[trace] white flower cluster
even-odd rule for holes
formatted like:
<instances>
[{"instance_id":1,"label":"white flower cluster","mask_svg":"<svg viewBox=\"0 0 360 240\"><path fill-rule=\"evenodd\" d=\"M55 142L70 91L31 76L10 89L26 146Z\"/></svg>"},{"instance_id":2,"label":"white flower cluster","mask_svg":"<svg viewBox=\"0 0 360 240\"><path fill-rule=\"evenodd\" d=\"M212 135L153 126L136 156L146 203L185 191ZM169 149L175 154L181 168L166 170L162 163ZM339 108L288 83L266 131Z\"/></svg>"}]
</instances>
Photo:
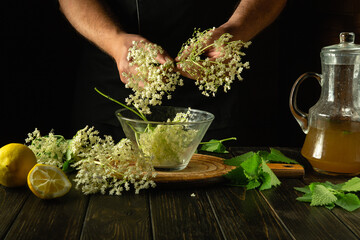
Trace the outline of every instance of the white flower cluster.
<instances>
[{"instance_id":1,"label":"white flower cluster","mask_svg":"<svg viewBox=\"0 0 360 240\"><path fill-rule=\"evenodd\" d=\"M190 129L185 131L184 126L178 125L158 125L156 128L148 132L142 133L140 134L139 143L141 149L145 155L151 157L151 160L154 166L176 166L180 164L183 164L183 160L182 156L194 146L191 145L197 133L197 130Z\"/></svg>"},{"instance_id":2,"label":"white flower cluster","mask_svg":"<svg viewBox=\"0 0 360 240\"><path fill-rule=\"evenodd\" d=\"M187 111L188 112L179 112L175 115L174 119L168 119L167 122L174 122L172 123L179 122L188 122L191 117L192 117L191 108L189 107Z\"/></svg>"},{"instance_id":3,"label":"white flower cluster","mask_svg":"<svg viewBox=\"0 0 360 240\"><path fill-rule=\"evenodd\" d=\"M223 86L224 92L228 91L232 82L237 78L243 80L240 75L244 68L249 68L249 62L242 63L242 58L245 54L241 48L247 48L252 42L234 41L230 41L232 35L225 33L211 44L207 44L211 38L213 33L212 29L201 32L195 29L194 36L184 43L178 54L180 60L178 64L184 72L188 73L196 79L195 83L205 96L215 95L219 87ZM128 73L122 75L128 78L128 82L125 86L132 89L133 93L129 97L125 99L126 104L135 106L141 113L150 114L149 106L161 105L164 94L169 100L171 97L171 92L175 91L176 85L183 86L183 81L180 77L179 72L175 71L175 65L170 59L164 64L160 64L157 60L158 54L162 54L165 51L158 45L141 41L139 42L134 41L132 46L129 50L127 58L131 66L135 66L136 74ZM207 57L202 58L205 51L212 47L220 52L220 57L213 59Z\"/></svg>"},{"instance_id":4,"label":"white flower cluster","mask_svg":"<svg viewBox=\"0 0 360 240\"><path fill-rule=\"evenodd\" d=\"M70 162L72 168L78 170L74 180L76 183L76 188L80 188L84 194L88 194L100 192L104 194L108 191L109 194L121 195L124 190L128 191L133 186L136 194L142 189L156 186L151 178L155 177L154 170L151 163L138 157L138 153L134 149L133 144L127 139L122 139L119 143L115 144L111 136L100 137L98 132L92 128L87 127L77 132L73 139L67 141L62 137L57 137L51 133L47 136L41 137L40 133L37 129L29 135L25 142L31 142L30 147L38 157L38 161L43 163L57 166L61 168L66 161Z\"/></svg>"},{"instance_id":5,"label":"white flower cluster","mask_svg":"<svg viewBox=\"0 0 360 240\"><path fill-rule=\"evenodd\" d=\"M196 78L196 83L204 96L215 96L217 89L221 86L223 86L224 93L230 90L230 86L236 77L240 80L244 79L240 75L244 68L249 69L249 62L242 63L242 58L245 54L242 50L242 48L247 48L252 42L244 42L240 40L236 41L231 41L232 35L227 33L223 34L220 38L216 39L212 44L208 44L212 37L214 28L202 32L198 30L195 30L193 37L188 40L183 46L178 55L181 60L178 64L181 68L184 71ZM208 48L213 48L220 53L219 57L212 59L208 57L204 58L203 55Z\"/></svg>"},{"instance_id":6,"label":"white flower cluster","mask_svg":"<svg viewBox=\"0 0 360 240\"><path fill-rule=\"evenodd\" d=\"M74 165L78 171L74 180L77 188L81 188L84 194L88 194L100 192L104 195L108 189L110 195L121 195L123 190L129 191L132 184L137 194L142 189L151 187L155 187L155 183L150 179L154 177L154 171L151 163L139 157L135 151L131 142L129 139L123 139L116 145L111 137L107 136L103 139L98 137L96 133L84 130L79 131L77 135L82 137L75 137L74 139L79 146L86 146L79 154L81 160L76 162ZM86 145L90 143L91 148Z\"/></svg>"},{"instance_id":7,"label":"white flower cluster","mask_svg":"<svg viewBox=\"0 0 360 240\"><path fill-rule=\"evenodd\" d=\"M34 153L37 159L38 164L39 163L53 165L61 168L65 159L69 157L68 148L68 143L63 137L59 135L55 135L52 131L46 136L42 137L39 130L35 128L34 132L28 134L28 138L24 140L27 143L32 143L28 146Z\"/></svg>"},{"instance_id":8,"label":"white flower cluster","mask_svg":"<svg viewBox=\"0 0 360 240\"><path fill-rule=\"evenodd\" d=\"M188 125L192 125L187 123L191 114L190 109L185 113L177 113L173 120L169 119L166 121L169 123L185 123L183 124L160 124L153 128L146 128L146 131L137 134L139 134L138 144L143 154L151 159L154 166L177 166L183 164L184 159L183 156L187 152L196 147L193 143L198 133L198 129L190 129Z\"/></svg>"},{"instance_id":9,"label":"white flower cluster","mask_svg":"<svg viewBox=\"0 0 360 240\"><path fill-rule=\"evenodd\" d=\"M132 105L143 113L148 114L150 113L149 105L153 106L162 104L162 99L165 94L169 100L171 96L170 92L174 91L177 85L184 85L179 73L174 71L174 64L171 60L167 60L165 64L160 64L156 59L159 53L163 53L164 51L160 46L150 43L146 43L142 41L138 42L134 41L133 46L129 48L128 57L128 61L130 62L130 66L136 66L136 74L126 73L122 75L128 78L128 83L124 86L133 90L133 94L129 95L125 100L128 105Z\"/></svg>"}]
</instances>

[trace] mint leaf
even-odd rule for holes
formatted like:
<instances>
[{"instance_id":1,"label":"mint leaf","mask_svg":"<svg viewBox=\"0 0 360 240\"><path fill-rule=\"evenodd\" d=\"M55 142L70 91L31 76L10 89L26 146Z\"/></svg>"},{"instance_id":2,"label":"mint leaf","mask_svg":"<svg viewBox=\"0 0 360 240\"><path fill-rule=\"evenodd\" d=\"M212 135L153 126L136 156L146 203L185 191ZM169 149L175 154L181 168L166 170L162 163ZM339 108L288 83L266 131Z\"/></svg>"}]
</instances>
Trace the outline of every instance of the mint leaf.
<instances>
[{"instance_id":1,"label":"mint leaf","mask_svg":"<svg viewBox=\"0 0 360 240\"><path fill-rule=\"evenodd\" d=\"M208 142L203 142L199 143L203 146L199 149L201 150L210 152L221 153L228 153L225 146L223 144L224 141L235 140L237 139L234 137L230 137L232 138L228 138L220 140L213 139Z\"/></svg>"},{"instance_id":2,"label":"mint leaf","mask_svg":"<svg viewBox=\"0 0 360 240\"><path fill-rule=\"evenodd\" d=\"M350 212L355 210L359 208L360 206L360 201L357 195L356 195L352 193L348 193L344 195L335 202L335 204L345 209Z\"/></svg>"},{"instance_id":3,"label":"mint leaf","mask_svg":"<svg viewBox=\"0 0 360 240\"><path fill-rule=\"evenodd\" d=\"M248 152L246 153L245 153L241 155L237 156L233 158L224 160L224 163L231 166L240 166L242 162L243 162L249 158L254 154L256 153L252 152Z\"/></svg>"},{"instance_id":4,"label":"mint leaf","mask_svg":"<svg viewBox=\"0 0 360 240\"><path fill-rule=\"evenodd\" d=\"M311 192L314 192L314 189L316 185L322 185L326 187L327 187L329 186L325 183L317 182L313 182L308 185L308 186Z\"/></svg>"},{"instance_id":5,"label":"mint leaf","mask_svg":"<svg viewBox=\"0 0 360 240\"><path fill-rule=\"evenodd\" d=\"M271 188L271 187L280 185L281 182L280 181L274 173L268 166L264 160L262 160L262 164L261 166L264 173L269 175L269 179L265 179L270 182L268 182L268 183L264 181L264 186L261 187L260 190L267 189ZM270 185L270 187L267 186Z\"/></svg>"},{"instance_id":6,"label":"mint leaf","mask_svg":"<svg viewBox=\"0 0 360 240\"><path fill-rule=\"evenodd\" d=\"M273 148L270 148L270 152L271 151L266 157L266 160L270 162L278 162L292 164L297 164L298 162L285 156L285 155L278 150Z\"/></svg>"},{"instance_id":7,"label":"mint leaf","mask_svg":"<svg viewBox=\"0 0 360 240\"><path fill-rule=\"evenodd\" d=\"M335 207L335 203L330 203L332 204L325 205L326 208L330 210L331 210Z\"/></svg>"},{"instance_id":8,"label":"mint leaf","mask_svg":"<svg viewBox=\"0 0 360 240\"><path fill-rule=\"evenodd\" d=\"M224 177L229 180L231 185L241 186L245 187L247 185L248 181L247 177L245 175L244 170L241 166L229 171L226 175L225 173Z\"/></svg>"},{"instance_id":9,"label":"mint leaf","mask_svg":"<svg viewBox=\"0 0 360 240\"><path fill-rule=\"evenodd\" d=\"M246 189L249 190L254 189L260 186L261 184L261 182L257 179L251 179L246 186Z\"/></svg>"},{"instance_id":10,"label":"mint leaf","mask_svg":"<svg viewBox=\"0 0 360 240\"><path fill-rule=\"evenodd\" d=\"M266 160L267 158L270 153L266 151L258 151L257 153L262 159Z\"/></svg>"},{"instance_id":11,"label":"mint leaf","mask_svg":"<svg viewBox=\"0 0 360 240\"><path fill-rule=\"evenodd\" d=\"M226 147L218 140L215 140L213 139L208 142L203 144L200 149L201 150L210 152L219 153L228 153L228 151L226 151Z\"/></svg>"},{"instance_id":12,"label":"mint leaf","mask_svg":"<svg viewBox=\"0 0 360 240\"><path fill-rule=\"evenodd\" d=\"M248 152L233 158L225 160L224 161L225 164L238 167L236 169L231 171L224 176L233 184L246 187L248 190L256 188L259 188L259 190L264 190L269 189L274 186L277 186L281 183L277 177L269 167L264 159L269 153L262 151L256 152Z\"/></svg>"},{"instance_id":13,"label":"mint leaf","mask_svg":"<svg viewBox=\"0 0 360 240\"><path fill-rule=\"evenodd\" d=\"M303 193L307 194L311 194L311 190L310 190L309 186L304 186L306 187L294 187L294 189Z\"/></svg>"},{"instance_id":14,"label":"mint leaf","mask_svg":"<svg viewBox=\"0 0 360 240\"><path fill-rule=\"evenodd\" d=\"M263 172L262 177L262 183L259 189L259 190L263 190L270 189L272 186L272 180L270 174L266 172Z\"/></svg>"},{"instance_id":15,"label":"mint leaf","mask_svg":"<svg viewBox=\"0 0 360 240\"><path fill-rule=\"evenodd\" d=\"M342 185L341 190L348 192L355 192L360 191L360 178L356 177L353 177L353 178L349 180Z\"/></svg>"},{"instance_id":16,"label":"mint leaf","mask_svg":"<svg viewBox=\"0 0 360 240\"><path fill-rule=\"evenodd\" d=\"M320 184L316 184L313 189L312 194L312 200L310 206L322 206L334 203L337 199L333 192L332 192L326 187Z\"/></svg>"},{"instance_id":17,"label":"mint leaf","mask_svg":"<svg viewBox=\"0 0 360 240\"><path fill-rule=\"evenodd\" d=\"M358 177L355 177L344 183L334 184L328 181L322 183L318 182L314 182L304 187L295 187L294 189L305 194L301 197L296 198L299 201L306 202L310 202L312 206L324 206L330 210L337 206L341 207L348 211L353 211L360 208L360 200L356 194L346 192L356 192L360 190L359 188L360 180Z\"/></svg>"},{"instance_id":18,"label":"mint leaf","mask_svg":"<svg viewBox=\"0 0 360 240\"><path fill-rule=\"evenodd\" d=\"M297 198L296 199L296 200L304 202L308 202L311 203L312 199L312 193L307 193L302 196Z\"/></svg>"},{"instance_id":19,"label":"mint leaf","mask_svg":"<svg viewBox=\"0 0 360 240\"><path fill-rule=\"evenodd\" d=\"M68 173L75 171L75 167L74 169L71 165L74 161L71 159L72 160L68 160L64 162L62 168L63 172Z\"/></svg>"},{"instance_id":20,"label":"mint leaf","mask_svg":"<svg viewBox=\"0 0 360 240\"><path fill-rule=\"evenodd\" d=\"M241 162L241 166L244 170L245 175L250 179L258 178L260 169L261 161L262 161L259 155L258 154L254 154L246 160L242 163Z\"/></svg>"},{"instance_id":21,"label":"mint leaf","mask_svg":"<svg viewBox=\"0 0 360 240\"><path fill-rule=\"evenodd\" d=\"M342 186L344 183L338 184L334 184L328 181L325 182L321 184L324 185L326 187L331 188L337 191L341 190Z\"/></svg>"}]
</instances>

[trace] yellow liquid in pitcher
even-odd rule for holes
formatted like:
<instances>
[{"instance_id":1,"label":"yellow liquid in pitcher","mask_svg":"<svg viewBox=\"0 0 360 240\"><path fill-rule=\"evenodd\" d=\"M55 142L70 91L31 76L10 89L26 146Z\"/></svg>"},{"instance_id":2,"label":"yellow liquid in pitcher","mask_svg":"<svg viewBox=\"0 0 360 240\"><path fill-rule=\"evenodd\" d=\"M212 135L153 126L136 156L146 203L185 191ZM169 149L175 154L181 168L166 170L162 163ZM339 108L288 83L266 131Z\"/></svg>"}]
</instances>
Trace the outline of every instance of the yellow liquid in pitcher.
<instances>
[{"instance_id":1,"label":"yellow liquid in pitcher","mask_svg":"<svg viewBox=\"0 0 360 240\"><path fill-rule=\"evenodd\" d=\"M326 120L318 120L317 124L317 128L310 127L303 146L301 153L310 163L316 171L329 174L335 174L354 175L360 173L360 123L347 121L342 122L338 122Z\"/></svg>"}]
</instances>

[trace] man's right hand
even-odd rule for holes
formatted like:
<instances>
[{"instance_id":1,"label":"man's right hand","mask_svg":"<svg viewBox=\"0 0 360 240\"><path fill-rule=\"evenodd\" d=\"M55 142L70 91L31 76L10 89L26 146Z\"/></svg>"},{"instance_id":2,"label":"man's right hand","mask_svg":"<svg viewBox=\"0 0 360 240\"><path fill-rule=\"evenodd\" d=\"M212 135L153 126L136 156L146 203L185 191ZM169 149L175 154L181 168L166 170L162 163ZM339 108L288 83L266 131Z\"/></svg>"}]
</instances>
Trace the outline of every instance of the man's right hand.
<instances>
[{"instance_id":1,"label":"man's right hand","mask_svg":"<svg viewBox=\"0 0 360 240\"><path fill-rule=\"evenodd\" d=\"M133 45L133 41L138 42L142 41L145 43L151 43L150 41L146 39L139 35L133 34L122 34L120 38L119 44L113 56L116 62L121 80L124 84L128 83L128 79L123 75L123 73L132 74L136 74L136 66L130 66L131 59L128 58L128 51ZM172 60L170 56L165 52L162 54L159 53L156 59L160 64L164 64L167 60ZM140 45L137 46L141 46L141 43Z\"/></svg>"}]
</instances>

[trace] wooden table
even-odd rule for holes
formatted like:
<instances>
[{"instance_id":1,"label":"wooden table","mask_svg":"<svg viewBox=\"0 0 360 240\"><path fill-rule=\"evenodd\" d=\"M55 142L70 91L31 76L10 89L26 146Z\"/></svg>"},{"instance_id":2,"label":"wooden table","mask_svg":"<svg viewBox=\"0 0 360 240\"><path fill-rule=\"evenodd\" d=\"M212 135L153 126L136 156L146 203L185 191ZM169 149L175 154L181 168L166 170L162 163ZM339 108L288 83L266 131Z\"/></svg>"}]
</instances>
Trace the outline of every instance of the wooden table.
<instances>
[{"instance_id":1,"label":"wooden table","mask_svg":"<svg viewBox=\"0 0 360 240\"><path fill-rule=\"evenodd\" d=\"M324 208L310 207L309 204L296 201L296 197L303 195L292 189L316 181L323 181L342 182L344 178L326 177L314 174L306 164L306 176L302 179L281 179L282 183L279 187L263 191L252 190L246 191L242 188L228 186L224 184L212 184L208 186L191 186L179 188L175 186L158 188L143 191L138 195L128 191L121 196L93 195L83 195L80 191L73 189L65 196L59 199L47 200L38 199L26 188L11 188L0 187L0 239L133 239L141 240L152 239L207 239L307 239L360 239L360 209L350 213L336 207L331 211ZM278 148L286 155L301 162L306 163L299 153L299 149L285 148ZM236 155L252 150L256 151L264 148L231 148L231 154Z\"/></svg>"}]
</instances>

